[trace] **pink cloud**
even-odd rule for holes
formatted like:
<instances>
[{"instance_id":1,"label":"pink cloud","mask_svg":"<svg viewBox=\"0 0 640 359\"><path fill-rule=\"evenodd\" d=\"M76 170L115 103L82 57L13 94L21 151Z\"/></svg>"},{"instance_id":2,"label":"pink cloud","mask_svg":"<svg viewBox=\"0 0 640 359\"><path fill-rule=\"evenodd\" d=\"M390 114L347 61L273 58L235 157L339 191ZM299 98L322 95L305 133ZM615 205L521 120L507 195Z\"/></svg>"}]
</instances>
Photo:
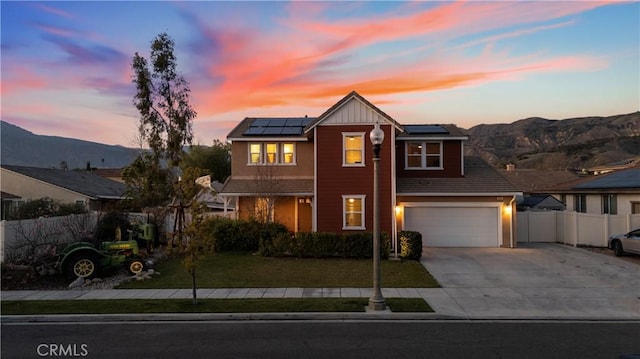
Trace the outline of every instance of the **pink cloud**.
<instances>
[{"instance_id":1,"label":"pink cloud","mask_svg":"<svg viewBox=\"0 0 640 359\"><path fill-rule=\"evenodd\" d=\"M7 64L6 61L4 66L6 66L10 68L3 72L2 81L0 84L0 93L2 96L29 91L37 90L46 88L49 84L49 82L47 78L35 73L31 68L25 65Z\"/></svg>"}]
</instances>

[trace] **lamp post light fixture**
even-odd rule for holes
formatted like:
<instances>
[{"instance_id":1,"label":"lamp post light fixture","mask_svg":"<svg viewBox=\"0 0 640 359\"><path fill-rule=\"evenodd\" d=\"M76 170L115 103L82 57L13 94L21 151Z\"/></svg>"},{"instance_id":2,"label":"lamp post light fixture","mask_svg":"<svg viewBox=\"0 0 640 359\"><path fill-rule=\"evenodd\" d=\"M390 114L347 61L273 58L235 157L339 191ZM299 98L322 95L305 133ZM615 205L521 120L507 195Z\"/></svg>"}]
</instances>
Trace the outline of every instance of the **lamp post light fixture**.
<instances>
[{"instance_id":1,"label":"lamp post light fixture","mask_svg":"<svg viewBox=\"0 0 640 359\"><path fill-rule=\"evenodd\" d=\"M379 204L379 166L381 145L384 140L384 133L377 122L374 128L370 133L370 139L373 145L373 150L374 154L373 161L374 174L373 189L373 288L371 297L369 298L368 309L374 311L381 311L386 309L386 304L380 288L380 227Z\"/></svg>"}]
</instances>

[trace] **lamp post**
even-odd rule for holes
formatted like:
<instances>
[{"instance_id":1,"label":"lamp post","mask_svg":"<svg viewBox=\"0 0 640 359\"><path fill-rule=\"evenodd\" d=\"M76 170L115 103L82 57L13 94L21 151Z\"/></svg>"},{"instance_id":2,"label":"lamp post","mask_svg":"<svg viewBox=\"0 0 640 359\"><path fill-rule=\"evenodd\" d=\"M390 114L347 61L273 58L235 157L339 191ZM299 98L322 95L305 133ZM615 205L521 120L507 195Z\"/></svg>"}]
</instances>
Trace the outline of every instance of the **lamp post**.
<instances>
[{"instance_id":1,"label":"lamp post","mask_svg":"<svg viewBox=\"0 0 640 359\"><path fill-rule=\"evenodd\" d=\"M369 298L368 309L374 311L386 310L386 304L380 288L380 227L379 204L379 171L380 151L384 138L384 133L377 122L374 128L370 133L370 139L373 145L373 150L374 154L373 161L374 174L373 195L373 288L371 297Z\"/></svg>"}]
</instances>

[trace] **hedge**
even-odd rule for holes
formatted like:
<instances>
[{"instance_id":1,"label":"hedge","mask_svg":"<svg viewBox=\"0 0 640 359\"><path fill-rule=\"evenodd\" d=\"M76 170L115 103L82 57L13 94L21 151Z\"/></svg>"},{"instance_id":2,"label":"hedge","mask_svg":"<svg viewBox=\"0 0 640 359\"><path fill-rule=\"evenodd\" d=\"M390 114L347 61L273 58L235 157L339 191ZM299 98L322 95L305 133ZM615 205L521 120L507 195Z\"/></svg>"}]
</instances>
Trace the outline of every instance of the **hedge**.
<instances>
[{"instance_id":1,"label":"hedge","mask_svg":"<svg viewBox=\"0 0 640 359\"><path fill-rule=\"evenodd\" d=\"M294 235L282 233L272 237L264 237L260 240L259 253L264 256L268 256L281 257L286 256L322 258L329 257L360 258L370 258L373 256L372 233L349 233L341 235L333 233L314 232L316 233L300 232ZM390 241L389 237L386 233L382 233L381 238L381 247L380 252L381 258L385 259L389 257L390 249Z\"/></svg>"},{"instance_id":2,"label":"hedge","mask_svg":"<svg viewBox=\"0 0 640 359\"><path fill-rule=\"evenodd\" d=\"M271 240L281 234L288 234L288 231L284 225L277 223L264 224L256 221L238 220L230 219L222 217L212 217L205 220L201 225L205 227L205 231L208 241L212 241L216 252L239 251L258 251L260 246L261 239Z\"/></svg>"}]
</instances>

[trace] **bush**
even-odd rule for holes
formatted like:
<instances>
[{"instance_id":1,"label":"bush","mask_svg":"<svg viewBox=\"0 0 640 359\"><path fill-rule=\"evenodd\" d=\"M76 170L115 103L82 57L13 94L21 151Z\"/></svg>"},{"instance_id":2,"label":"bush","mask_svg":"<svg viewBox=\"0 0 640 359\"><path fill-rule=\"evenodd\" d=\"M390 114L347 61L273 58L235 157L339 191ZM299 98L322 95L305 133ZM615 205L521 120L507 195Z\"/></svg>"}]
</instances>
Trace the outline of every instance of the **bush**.
<instances>
[{"instance_id":1,"label":"bush","mask_svg":"<svg viewBox=\"0 0 640 359\"><path fill-rule=\"evenodd\" d=\"M281 234L288 234L286 227L279 223L263 224L256 221L236 220L219 217L212 217L205 220L202 224L205 228L204 232L207 241L213 241L213 247L217 252L236 251L259 251L261 241L266 241L271 242Z\"/></svg>"},{"instance_id":2,"label":"bush","mask_svg":"<svg viewBox=\"0 0 640 359\"><path fill-rule=\"evenodd\" d=\"M260 246L259 253L264 256L273 256L277 257L286 256L322 258L331 257L358 258L371 258L373 253L372 238L372 233L349 233L341 235L330 233L317 232L313 233L300 232L292 236L288 234L280 234L270 239L265 238L260 241ZM389 257L390 249L390 241L389 237L386 233L382 233L381 240L381 257L385 259Z\"/></svg>"},{"instance_id":3,"label":"bush","mask_svg":"<svg viewBox=\"0 0 640 359\"><path fill-rule=\"evenodd\" d=\"M72 214L84 214L88 212L85 205L81 203L66 203L46 197L27 201L9 213L8 219L13 220L34 219L43 217L64 216Z\"/></svg>"},{"instance_id":4,"label":"bush","mask_svg":"<svg viewBox=\"0 0 640 359\"><path fill-rule=\"evenodd\" d=\"M114 241L116 237L116 230L119 226L121 234L121 240L128 240L128 231L132 228L127 214L119 211L110 211L105 214L98 220L95 237L95 242L98 243L105 241Z\"/></svg>"},{"instance_id":5,"label":"bush","mask_svg":"<svg viewBox=\"0 0 640 359\"><path fill-rule=\"evenodd\" d=\"M419 261L421 257L422 253L422 236L420 232L410 231L402 231L398 233L400 245L400 256L406 259Z\"/></svg>"}]
</instances>

